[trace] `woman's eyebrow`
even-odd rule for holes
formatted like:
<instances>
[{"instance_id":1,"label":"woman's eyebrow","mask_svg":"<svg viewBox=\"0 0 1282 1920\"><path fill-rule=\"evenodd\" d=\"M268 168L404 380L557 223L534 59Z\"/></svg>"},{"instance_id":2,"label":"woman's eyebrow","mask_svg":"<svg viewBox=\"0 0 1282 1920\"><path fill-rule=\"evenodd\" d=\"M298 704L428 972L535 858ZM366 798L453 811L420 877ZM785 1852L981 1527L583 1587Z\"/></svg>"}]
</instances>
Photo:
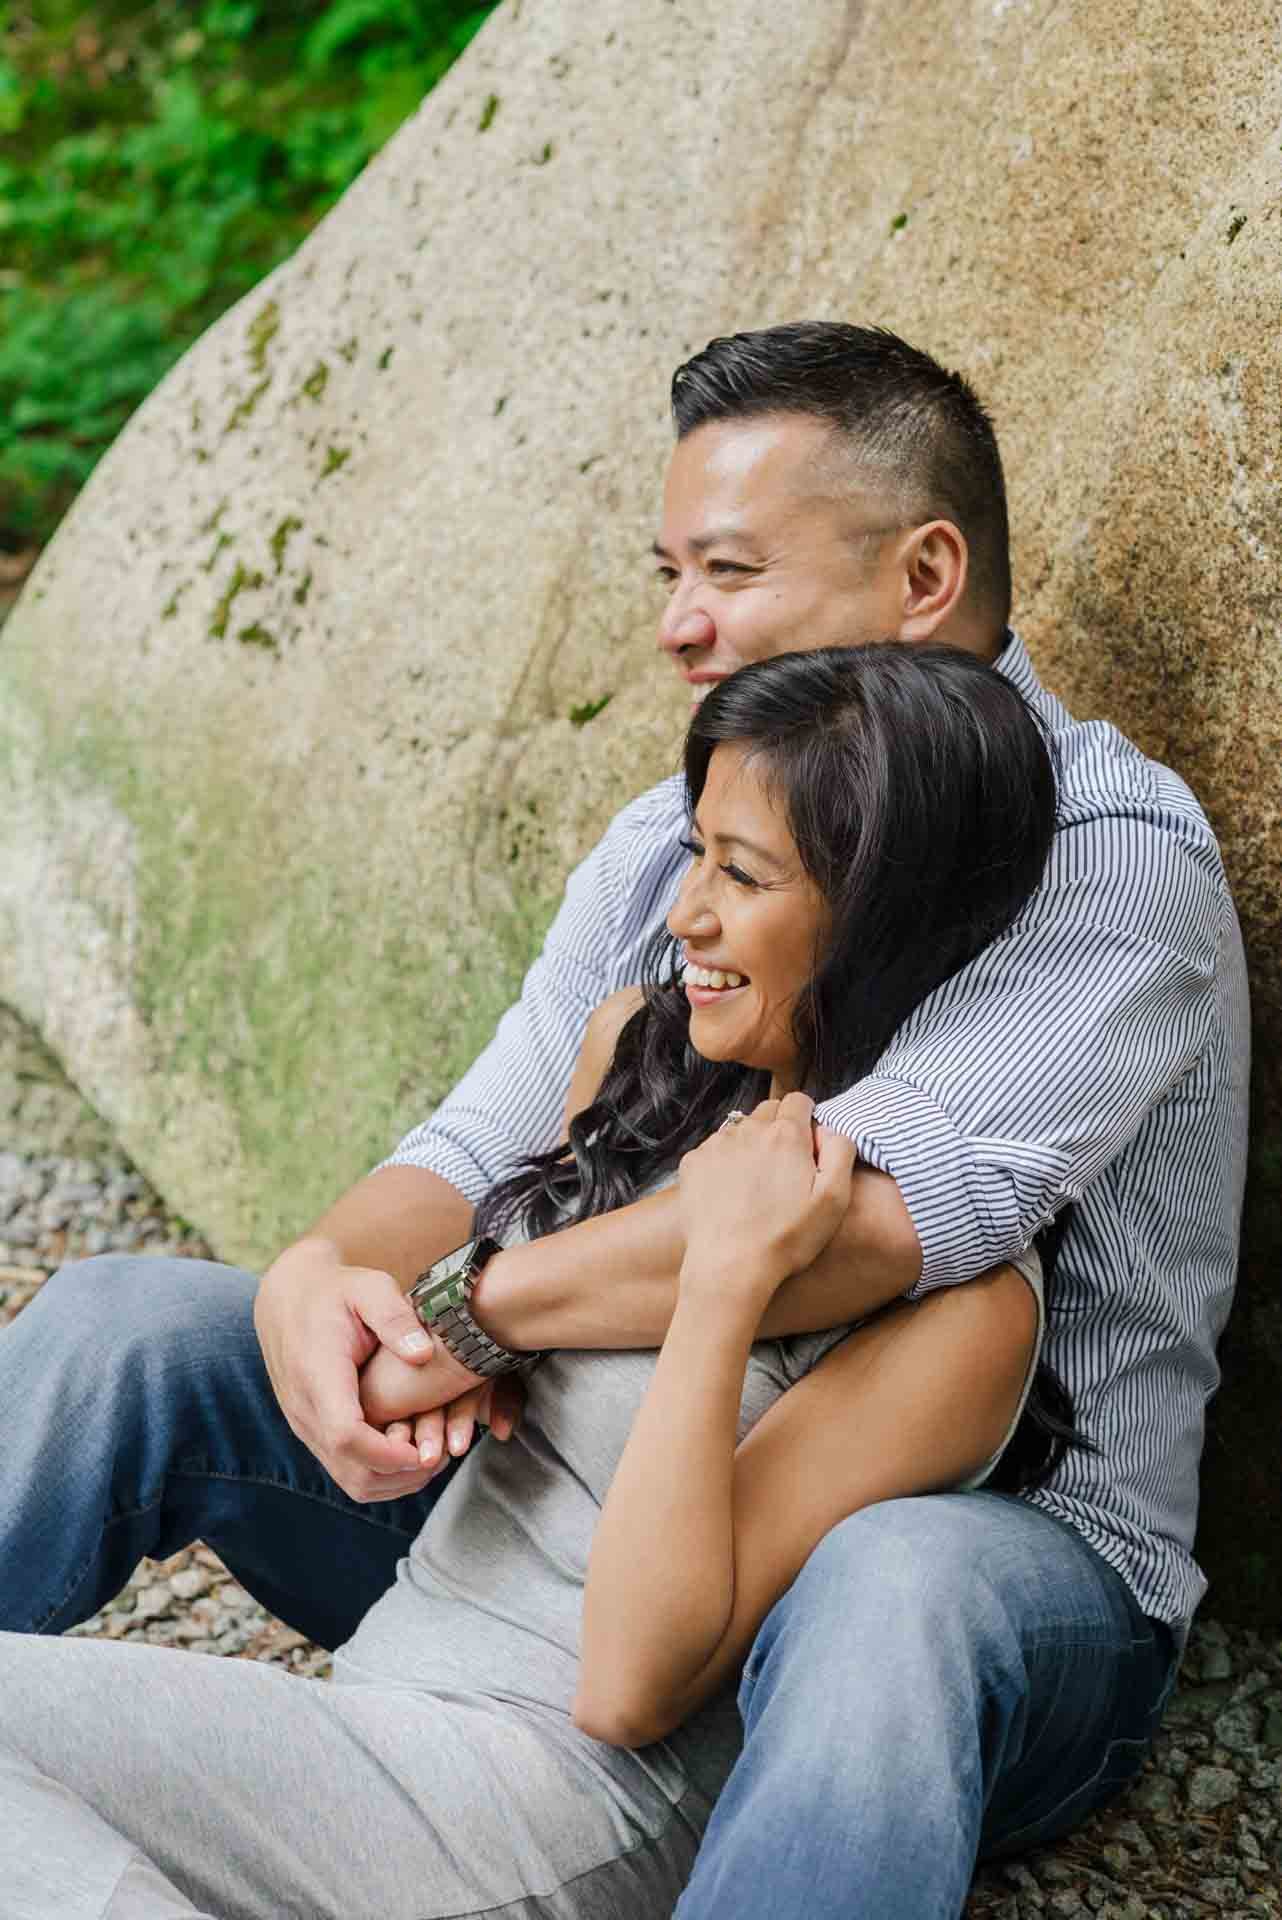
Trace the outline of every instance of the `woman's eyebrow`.
<instances>
[{"instance_id":1,"label":"woman's eyebrow","mask_svg":"<svg viewBox=\"0 0 1282 1920\"><path fill-rule=\"evenodd\" d=\"M778 871L782 871L786 863L782 860L777 853L735 833L712 837L723 846L732 846L750 854L765 862Z\"/></svg>"},{"instance_id":2,"label":"woman's eyebrow","mask_svg":"<svg viewBox=\"0 0 1282 1920\"><path fill-rule=\"evenodd\" d=\"M735 847L764 861L777 871L784 872L787 863L781 859L777 853L735 833L706 835L700 825L696 811L690 818L690 829L706 843L710 841L722 847Z\"/></svg>"}]
</instances>

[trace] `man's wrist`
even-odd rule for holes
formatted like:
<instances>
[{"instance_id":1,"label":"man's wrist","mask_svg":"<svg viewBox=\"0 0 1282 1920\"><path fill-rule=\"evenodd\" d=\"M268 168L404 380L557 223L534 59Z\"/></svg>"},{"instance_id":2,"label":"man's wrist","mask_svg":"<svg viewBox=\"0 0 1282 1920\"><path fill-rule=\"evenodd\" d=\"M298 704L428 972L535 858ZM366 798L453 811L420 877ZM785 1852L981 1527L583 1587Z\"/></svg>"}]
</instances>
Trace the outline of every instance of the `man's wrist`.
<instances>
[{"instance_id":1,"label":"man's wrist","mask_svg":"<svg viewBox=\"0 0 1282 1920\"><path fill-rule=\"evenodd\" d=\"M335 1243L324 1235L308 1234L283 1249L264 1272L264 1278L271 1274L283 1272L289 1273L308 1264L322 1262L328 1265L341 1265L341 1253Z\"/></svg>"}]
</instances>

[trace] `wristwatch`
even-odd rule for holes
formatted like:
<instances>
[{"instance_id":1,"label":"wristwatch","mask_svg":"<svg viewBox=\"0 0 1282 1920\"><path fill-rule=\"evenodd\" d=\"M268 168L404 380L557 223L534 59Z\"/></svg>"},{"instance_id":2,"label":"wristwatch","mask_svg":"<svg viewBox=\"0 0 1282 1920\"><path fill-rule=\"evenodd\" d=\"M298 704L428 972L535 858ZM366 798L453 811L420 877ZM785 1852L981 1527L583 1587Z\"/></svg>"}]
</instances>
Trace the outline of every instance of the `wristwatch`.
<instances>
[{"instance_id":1,"label":"wristwatch","mask_svg":"<svg viewBox=\"0 0 1282 1920\"><path fill-rule=\"evenodd\" d=\"M422 1325L439 1338L448 1351L472 1372L488 1378L531 1365L543 1356L538 1352L515 1352L501 1346L482 1329L471 1314L469 1302L477 1280L490 1259L500 1250L500 1243L491 1237L477 1237L441 1257L422 1273L407 1295Z\"/></svg>"}]
</instances>

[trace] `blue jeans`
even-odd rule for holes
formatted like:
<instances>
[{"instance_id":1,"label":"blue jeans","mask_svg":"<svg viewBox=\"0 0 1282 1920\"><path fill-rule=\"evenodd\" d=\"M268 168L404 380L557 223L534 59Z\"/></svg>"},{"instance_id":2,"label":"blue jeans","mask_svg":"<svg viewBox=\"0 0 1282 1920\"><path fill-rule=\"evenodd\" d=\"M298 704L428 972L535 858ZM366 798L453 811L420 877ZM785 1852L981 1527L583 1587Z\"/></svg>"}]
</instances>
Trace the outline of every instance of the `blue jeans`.
<instances>
[{"instance_id":1,"label":"blue jeans","mask_svg":"<svg viewBox=\"0 0 1282 1920\"><path fill-rule=\"evenodd\" d=\"M1139 1768L1173 1681L1173 1637L1140 1614L1124 1583L1074 1531L1020 1500L981 1492L889 1502L856 1515L829 1534L760 1629L741 1682L745 1748L719 1801L677 1916L682 1920L859 1914L860 1920L959 1915L977 1858L1026 1849L1056 1836L1117 1790ZM213 1264L110 1256L63 1268L0 1339L0 1629L57 1632L91 1614L125 1582L141 1554L162 1557L200 1537L216 1548L246 1587L279 1615L325 1645L339 1644L386 1585L445 1481L403 1501L363 1507L347 1498L284 1423L266 1377L252 1324L253 1276Z\"/></svg>"}]
</instances>

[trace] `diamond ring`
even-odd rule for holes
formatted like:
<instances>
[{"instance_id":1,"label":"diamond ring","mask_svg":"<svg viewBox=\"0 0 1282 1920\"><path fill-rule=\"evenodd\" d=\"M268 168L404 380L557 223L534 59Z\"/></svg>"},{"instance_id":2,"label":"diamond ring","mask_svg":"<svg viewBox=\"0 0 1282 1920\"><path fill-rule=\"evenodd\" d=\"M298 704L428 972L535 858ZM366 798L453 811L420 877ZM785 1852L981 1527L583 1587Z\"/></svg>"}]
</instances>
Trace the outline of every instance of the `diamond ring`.
<instances>
[{"instance_id":1,"label":"diamond ring","mask_svg":"<svg viewBox=\"0 0 1282 1920\"><path fill-rule=\"evenodd\" d=\"M747 1116L742 1110L733 1109L726 1116L718 1130L724 1130L743 1122Z\"/></svg>"}]
</instances>

